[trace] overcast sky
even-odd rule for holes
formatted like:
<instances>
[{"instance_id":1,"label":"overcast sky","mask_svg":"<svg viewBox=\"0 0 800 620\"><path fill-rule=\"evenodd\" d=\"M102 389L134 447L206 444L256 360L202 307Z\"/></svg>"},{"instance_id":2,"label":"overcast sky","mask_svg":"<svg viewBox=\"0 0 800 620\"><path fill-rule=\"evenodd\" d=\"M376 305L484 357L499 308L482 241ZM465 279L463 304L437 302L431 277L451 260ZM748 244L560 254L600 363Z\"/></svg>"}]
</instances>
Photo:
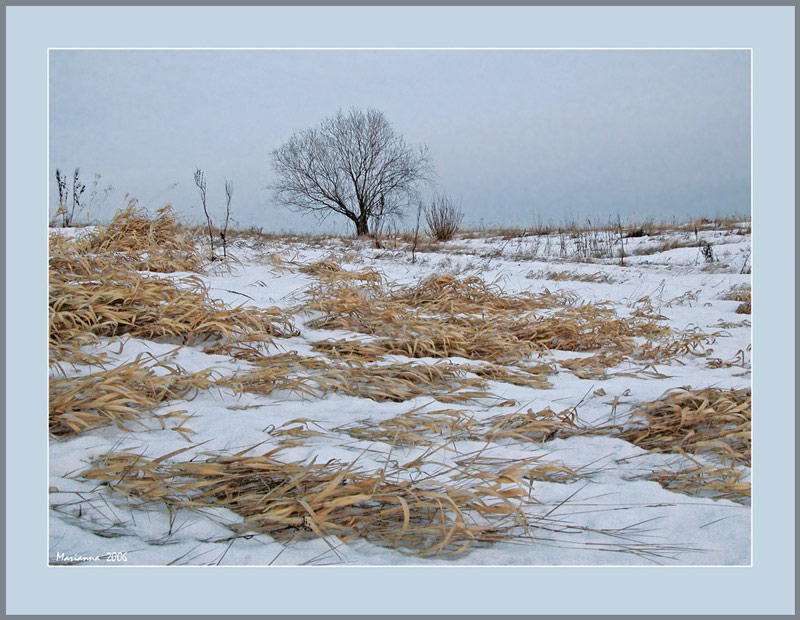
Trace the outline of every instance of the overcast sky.
<instances>
[{"instance_id":1,"label":"overcast sky","mask_svg":"<svg viewBox=\"0 0 800 620\"><path fill-rule=\"evenodd\" d=\"M267 231L318 229L315 218L294 214L274 204L267 186L273 181L268 156L297 130L308 129L340 109L378 107L410 144L426 144L437 172L436 188L461 200L467 223L524 226L540 222L612 218L658 219L750 213L750 60L748 51L421 51L296 51L248 51L51 51L50 56L50 159L51 211L56 205L55 169L79 169L90 193L94 174L101 174L97 188L114 187L104 204L99 192L88 216L106 221L129 193L152 211L169 201L187 221L199 222L203 216L191 175L197 165L206 171L212 213L224 212L224 178L234 181L233 210L240 226L259 225ZM323 230L349 231L349 222L329 218Z\"/></svg>"}]
</instances>

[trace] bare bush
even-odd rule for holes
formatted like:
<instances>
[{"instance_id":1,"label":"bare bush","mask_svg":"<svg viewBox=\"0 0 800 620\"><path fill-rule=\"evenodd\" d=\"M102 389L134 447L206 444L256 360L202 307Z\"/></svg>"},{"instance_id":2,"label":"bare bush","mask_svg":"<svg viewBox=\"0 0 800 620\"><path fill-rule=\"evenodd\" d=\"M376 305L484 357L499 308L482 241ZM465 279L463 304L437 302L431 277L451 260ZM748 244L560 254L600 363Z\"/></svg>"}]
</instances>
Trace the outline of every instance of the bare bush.
<instances>
[{"instance_id":1,"label":"bare bush","mask_svg":"<svg viewBox=\"0 0 800 620\"><path fill-rule=\"evenodd\" d=\"M712 244L708 242L702 242L700 248L701 253L706 263L711 263L715 262L715 258Z\"/></svg>"},{"instance_id":2,"label":"bare bush","mask_svg":"<svg viewBox=\"0 0 800 620\"><path fill-rule=\"evenodd\" d=\"M75 168L73 177L72 190L72 204L71 209L66 208L69 196L69 191L67 187L67 176L62 174L58 168L55 173L57 182L59 197L59 206L55 218L62 217L62 227L69 227L74 225L75 216L83 206L81 202L82 196L86 189L86 185L81 182L80 177L80 168Z\"/></svg>"},{"instance_id":3,"label":"bare bush","mask_svg":"<svg viewBox=\"0 0 800 620\"><path fill-rule=\"evenodd\" d=\"M224 258L227 258L227 233L229 224L231 209L231 203L233 191L233 182L226 179L225 182L226 206L226 213L224 223L224 227L220 234L223 244L223 254Z\"/></svg>"},{"instance_id":4,"label":"bare bush","mask_svg":"<svg viewBox=\"0 0 800 620\"><path fill-rule=\"evenodd\" d=\"M210 245L210 259L215 261L213 238L213 225L212 220L207 208L207 186L205 176L203 170L197 167L194 174L194 182L199 192L201 201L207 224L207 228Z\"/></svg>"},{"instance_id":5,"label":"bare bush","mask_svg":"<svg viewBox=\"0 0 800 620\"><path fill-rule=\"evenodd\" d=\"M463 213L459 205L452 199L445 195L435 195L431 203L425 210L425 217L429 232L437 241L446 241L452 239L459 229L463 219Z\"/></svg>"},{"instance_id":6,"label":"bare bush","mask_svg":"<svg viewBox=\"0 0 800 620\"><path fill-rule=\"evenodd\" d=\"M75 168L73 177L72 196L72 206L69 218L69 224L73 225L77 208L78 212L82 207L81 198L87 187L81 182L79 168Z\"/></svg>"},{"instance_id":7,"label":"bare bush","mask_svg":"<svg viewBox=\"0 0 800 620\"><path fill-rule=\"evenodd\" d=\"M68 227L68 219L67 202L68 198L67 179L66 175L62 175L60 170L56 168L56 178L58 187L59 199L59 206L56 214L56 218L61 216L62 220L62 227Z\"/></svg>"}]
</instances>

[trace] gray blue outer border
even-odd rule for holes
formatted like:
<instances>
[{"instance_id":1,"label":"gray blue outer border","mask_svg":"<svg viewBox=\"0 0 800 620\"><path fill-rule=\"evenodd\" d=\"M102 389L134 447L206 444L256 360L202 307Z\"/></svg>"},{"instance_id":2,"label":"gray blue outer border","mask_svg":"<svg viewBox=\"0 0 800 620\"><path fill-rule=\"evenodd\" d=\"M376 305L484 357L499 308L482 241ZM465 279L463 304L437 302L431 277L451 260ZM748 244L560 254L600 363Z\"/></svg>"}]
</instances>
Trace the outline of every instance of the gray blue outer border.
<instances>
[{"instance_id":1,"label":"gray blue outer border","mask_svg":"<svg viewBox=\"0 0 800 620\"><path fill-rule=\"evenodd\" d=\"M611 6L710 6L725 7L733 5L744 6L795 6L795 2L787 1L776 1L765 4L761 4L731 0L727 1L709 0L702 2L679 1L643 2L626 2L617 0ZM3 3L3 34L6 35L6 6L107 6L107 4L96 2L77 2L73 3L65 2L28 2L16 1ZM432 4L440 6L462 6L469 5L485 6L486 3L466 2L454 2L445 0L434 3L416 1L387 3L380 6L428 6ZM376 6L376 3L351 1L349 2L298 2L292 4L296 6ZM6 234L2 234L3 247L2 258L6 267L3 271L3 295L6 301L3 305L3 318L6 318L7 306L6 271L9 267L7 254L8 248L6 244ZM244 2L240 0L228 6L284 6L288 4L284 2ZM507 0L493 5L496 7L503 6L546 6L554 3L516 2ZM561 6L579 7L592 6L610 6L602 3L568 1L557 3ZM215 6L215 3L200 0L193 2L174 0L169 5L178 6L187 6L208 5ZM153 1L137 2L124 2L124 6L162 6L163 3ZM2 501L2 524L5 525L6 507L6 494L2 493ZM5 383L7 378L4 358L3 362L2 385L3 393L7 396ZM4 578L3 583L3 611L7 609L6 588L6 582ZM6 342L6 321L3 320L2 334L0 338L5 348ZM6 184L6 165L0 175L2 186L8 191ZM2 547L5 556L6 548L6 528L3 527L3 538ZM800 357L795 346L794 362L796 371ZM7 139L6 115L3 115L3 134ZM800 231L800 224L795 217L795 239ZM800 266L800 255L795 247L795 260L796 266ZM794 147L795 165L797 162L797 142L795 138ZM46 596L47 584L40 584L42 594ZM796 10L794 14L795 34L797 29L798 18ZM795 301L800 300L800 296L795 285ZM2 225L5 230L8 215L6 212ZM6 75L6 62L4 61L2 71L5 78ZM797 111L795 107L795 137L797 126ZM795 337L796 335L796 327L800 324L795 316ZM795 101L797 90L797 82L795 73ZM6 425L3 425L3 438L7 440L5 436ZM6 490L6 481L4 475L3 482L3 489ZM741 596L742 592L734 592L732 596ZM5 56L6 48L4 45L1 53ZM3 83L4 93L6 86L6 81L4 78ZM65 606L64 611L69 614L69 608ZM794 541L796 545L796 521ZM759 306L757 298L755 304L757 308ZM795 466L797 463L797 457L795 452ZM3 97L4 105L6 105L6 98ZM9 565L7 557L5 567ZM795 503L798 497L795 492ZM797 65L795 56L795 72ZM796 568L796 552L795 554L795 570ZM5 351L7 357L10 351ZM796 398L796 388L793 392ZM125 609L119 609L123 614ZM759 226L756 220L755 227ZM3 465L5 470L5 459ZM754 179L754 184L758 181Z\"/></svg>"}]
</instances>

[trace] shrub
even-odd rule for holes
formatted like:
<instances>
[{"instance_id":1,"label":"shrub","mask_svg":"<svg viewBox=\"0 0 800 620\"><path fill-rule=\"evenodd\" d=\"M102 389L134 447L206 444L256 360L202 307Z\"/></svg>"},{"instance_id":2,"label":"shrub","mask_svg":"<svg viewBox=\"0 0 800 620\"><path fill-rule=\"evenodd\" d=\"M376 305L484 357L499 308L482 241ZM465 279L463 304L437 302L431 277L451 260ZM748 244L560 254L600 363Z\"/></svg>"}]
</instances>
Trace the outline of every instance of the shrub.
<instances>
[{"instance_id":1,"label":"shrub","mask_svg":"<svg viewBox=\"0 0 800 620\"><path fill-rule=\"evenodd\" d=\"M700 247L702 256L703 256L706 263L711 263L715 262L715 259L713 251L713 246L707 242L703 242Z\"/></svg>"},{"instance_id":2,"label":"shrub","mask_svg":"<svg viewBox=\"0 0 800 620\"><path fill-rule=\"evenodd\" d=\"M452 239L458 231L463 219L463 214L459 205L446 195L436 195L429 206L425 210L425 217L429 232L437 241L446 241Z\"/></svg>"}]
</instances>

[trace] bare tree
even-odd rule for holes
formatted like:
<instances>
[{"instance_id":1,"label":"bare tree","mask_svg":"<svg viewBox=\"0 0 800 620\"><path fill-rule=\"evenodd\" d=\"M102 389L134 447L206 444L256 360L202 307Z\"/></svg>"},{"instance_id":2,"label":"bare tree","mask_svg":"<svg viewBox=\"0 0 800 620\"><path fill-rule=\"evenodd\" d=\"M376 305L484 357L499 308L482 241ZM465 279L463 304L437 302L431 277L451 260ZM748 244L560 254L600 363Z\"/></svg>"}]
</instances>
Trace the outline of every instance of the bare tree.
<instances>
[{"instance_id":1,"label":"bare tree","mask_svg":"<svg viewBox=\"0 0 800 620\"><path fill-rule=\"evenodd\" d=\"M453 200L445 195L437 195L433 197L430 205L425 209L425 217L429 232L437 241L446 241L452 239L461 225L463 218L463 214L459 205Z\"/></svg>"},{"instance_id":2,"label":"bare tree","mask_svg":"<svg viewBox=\"0 0 800 620\"><path fill-rule=\"evenodd\" d=\"M207 208L206 182L204 173L200 168L196 168L194 175L194 181L199 191L204 212L207 222L207 226L210 242L211 261L214 261L213 241L212 221Z\"/></svg>"},{"instance_id":3,"label":"bare tree","mask_svg":"<svg viewBox=\"0 0 800 620\"><path fill-rule=\"evenodd\" d=\"M226 206L226 212L223 229L220 234L223 244L223 254L224 258L227 258L227 232L230 218L232 194L233 194L233 182L226 179L225 182Z\"/></svg>"},{"instance_id":4,"label":"bare tree","mask_svg":"<svg viewBox=\"0 0 800 620\"><path fill-rule=\"evenodd\" d=\"M433 173L426 147L411 147L396 133L383 113L373 109L364 111L352 109L346 114L340 111L334 116L323 120L319 127L295 133L284 145L272 152L271 160L277 179L272 186L276 202L296 211L313 213L322 219L334 212L352 221L359 236L370 234L370 223L374 226L389 217L399 216L414 197L420 183L429 180Z\"/></svg>"}]
</instances>

